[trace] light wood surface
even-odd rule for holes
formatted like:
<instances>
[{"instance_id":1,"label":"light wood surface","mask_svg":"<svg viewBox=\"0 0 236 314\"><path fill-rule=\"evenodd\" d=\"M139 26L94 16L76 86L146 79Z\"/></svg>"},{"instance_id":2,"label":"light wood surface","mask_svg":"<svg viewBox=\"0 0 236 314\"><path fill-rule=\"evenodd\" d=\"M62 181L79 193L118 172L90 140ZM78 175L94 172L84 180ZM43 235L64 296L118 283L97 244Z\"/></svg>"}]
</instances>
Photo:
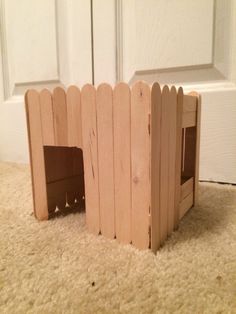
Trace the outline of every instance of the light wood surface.
<instances>
[{"instance_id":1,"label":"light wood surface","mask_svg":"<svg viewBox=\"0 0 236 314\"><path fill-rule=\"evenodd\" d=\"M81 118L81 109L80 90L75 86L70 86L67 91L66 97L67 107L68 129L68 145L70 146L74 146L82 148L82 139Z\"/></svg>"},{"instance_id":2,"label":"light wood surface","mask_svg":"<svg viewBox=\"0 0 236 314\"><path fill-rule=\"evenodd\" d=\"M181 196L180 198L182 202L183 200L183 199L193 192L194 182L194 180L192 176L191 178L185 181L181 186Z\"/></svg>"},{"instance_id":3,"label":"light wood surface","mask_svg":"<svg viewBox=\"0 0 236 314\"><path fill-rule=\"evenodd\" d=\"M66 96L67 108L68 130L68 146L73 146L82 148L82 134L81 111L81 96L79 88L75 86L70 86L67 91ZM82 189L83 183L83 179L80 183L80 179L75 180L67 180L67 200L68 204L73 204L76 199L80 203L82 202L81 198L83 193ZM72 152L73 167L72 176L76 176L75 170L75 163L80 163L81 158L77 153L76 155L77 149L73 149ZM77 181L78 188L73 187Z\"/></svg>"},{"instance_id":4,"label":"light wood surface","mask_svg":"<svg viewBox=\"0 0 236 314\"><path fill-rule=\"evenodd\" d=\"M58 146L66 146L68 145L67 126L67 112L66 99L66 95L64 89L60 87L56 87L53 91L53 106L54 122L55 140L55 144Z\"/></svg>"},{"instance_id":5,"label":"light wood surface","mask_svg":"<svg viewBox=\"0 0 236 314\"><path fill-rule=\"evenodd\" d=\"M191 127L196 126L196 116L197 118L196 112L192 111L193 112L187 112L183 113L182 124L182 128L187 128Z\"/></svg>"},{"instance_id":6,"label":"light wood surface","mask_svg":"<svg viewBox=\"0 0 236 314\"><path fill-rule=\"evenodd\" d=\"M39 220L43 220L48 219L47 192L46 187L45 164L44 163L43 140L42 131L40 109L40 101L39 94L33 90L29 90L26 94L25 99L26 107L29 143L31 164L31 171L33 192L34 204L34 211L35 215Z\"/></svg>"},{"instance_id":7,"label":"light wood surface","mask_svg":"<svg viewBox=\"0 0 236 314\"><path fill-rule=\"evenodd\" d=\"M120 243L131 243L131 162L130 121L130 90L128 85L124 83L120 83L115 86L113 94L113 110L114 132L114 172L115 194L115 221L116 237Z\"/></svg>"},{"instance_id":8,"label":"light wood surface","mask_svg":"<svg viewBox=\"0 0 236 314\"><path fill-rule=\"evenodd\" d=\"M191 92L190 94L184 95L183 98L183 113L194 112L198 111L197 110L196 98L194 94L192 96Z\"/></svg>"},{"instance_id":9,"label":"light wood surface","mask_svg":"<svg viewBox=\"0 0 236 314\"><path fill-rule=\"evenodd\" d=\"M91 85L87 84L82 88L81 95L82 130L83 151L84 161L84 168L85 190L86 214L86 221L88 229L91 232L97 234L100 232L100 224L99 201L99 192L98 169L98 156L97 133L96 108L96 92L95 88Z\"/></svg>"},{"instance_id":10,"label":"light wood surface","mask_svg":"<svg viewBox=\"0 0 236 314\"><path fill-rule=\"evenodd\" d=\"M54 126L53 111L52 100L52 96L49 90L44 89L39 93L40 101L40 106L41 120L43 140L43 146L51 145L52 149L55 144ZM56 179L57 173L53 172L55 161L52 154L51 156L50 152L52 151L44 147L44 156L45 162L46 180L47 182L52 181ZM47 199L48 209L49 213L54 211L56 208L56 198L54 195L58 193L50 191L52 190L47 188Z\"/></svg>"},{"instance_id":11,"label":"light wood surface","mask_svg":"<svg viewBox=\"0 0 236 314\"><path fill-rule=\"evenodd\" d=\"M168 225L168 235L170 235L174 229L175 204L175 177L176 173L175 172L176 150L176 143L177 125L176 127L177 119L177 92L175 87L173 86L170 91L169 100L169 148L168 155L169 153L168 162L169 162L168 169Z\"/></svg>"},{"instance_id":12,"label":"light wood surface","mask_svg":"<svg viewBox=\"0 0 236 314\"><path fill-rule=\"evenodd\" d=\"M197 110L197 117L196 128L197 126L196 133L196 144L195 167L195 172L194 177L195 175L194 186L194 205L196 205L198 201L198 197L199 179L199 167L200 149L200 143L201 125L201 95L195 92L191 92L190 95L195 98L196 98Z\"/></svg>"},{"instance_id":13,"label":"light wood surface","mask_svg":"<svg viewBox=\"0 0 236 314\"><path fill-rule=\"evenodd\" d=\"M45 89L43 89L40 93L40 109L41 117L42 129L43 141L43 145L55 145L54 128L53 113L52 100L52 96L49 90Z\"/></svg>"},{"instance_id":14,"label":"light wood surface","mask_svg":"<svg viewBox=\"0 0 236 314\"><path fill-rule=\"evenodd\" d=\"M151 101L150 88L145 82L137 82L132 86L131 95L131 150L132 184L132 242L137 248L144 249L148 248L149 244L149 218L150 196L150 144L149 123L150 103Z\"/></svg>"},{"instance_id":15,"label":"light wood surface","mask_svg":"<svg viewBox=\"0 0 236 314\"><path fill-rule=\"evenodd\" d=\"M160 181L161 149L161 100L162 102L160 85L157 83L152 84L151 97L151 214L151 249L155 253L160 246L160 223L161 225L160 216Z\"/></svg>"},{"instance_id":16,"label":"light wood surface","mask_svg":"<svg viewBox=\"0 0 236 314\"><path fill-rule=\"evenodd\" d=\"M182 145L182 124L183 104L183 90L181 87L178 89L177 100L177 106L176 127L176 158L175 163L176 161L175 168L175 210L174 227L177 228L179 220L179 206L180 202L181 186L181 165Z\"/></svg>"},{"instance_id":17,"label":"light wood surface","mask_svg":"<svg viewBox=\"0 0 236 314\"><path fill-rule=\"evenodd\" d=\"M179 219L181 219L192 206L193 204L193 192L191 193L185 198L184 199L180 204L179 213Z\"/></svg>"},{"instance_id":18,"label":"light wood surface","mask_svg":"<svg viewBox=\"0 0 236 314\"><path fill-rule=\"evenodd\" d=\"M106 237L110 238L114 238L115 234L115 215L114 192L114 163L113 140L113 100L112 89L110 85L106 84L102 84L98 86L96 97L97 113L98 146L98 153L99 175L100 208L100 215L101 231Z\"/></svg>"},{"instance_id":19,"label":"light wood surface","mask_svg":"<svg viewBox=\"0 0 236 314\"><path fill-rule=\"evenodd\" d=\"M169 153L169 128L170 124L169 107L170 97L169 90L168 86L164 86L162 92L162 106L161 129L161 165L160 178L161 182L160 187L160 221L161 219L160 231L161 243L162 245L167 237L168 227L168 200L169 194L168 190L169 184L169 165L168 161Z\"/></svg>"}]
</instances>

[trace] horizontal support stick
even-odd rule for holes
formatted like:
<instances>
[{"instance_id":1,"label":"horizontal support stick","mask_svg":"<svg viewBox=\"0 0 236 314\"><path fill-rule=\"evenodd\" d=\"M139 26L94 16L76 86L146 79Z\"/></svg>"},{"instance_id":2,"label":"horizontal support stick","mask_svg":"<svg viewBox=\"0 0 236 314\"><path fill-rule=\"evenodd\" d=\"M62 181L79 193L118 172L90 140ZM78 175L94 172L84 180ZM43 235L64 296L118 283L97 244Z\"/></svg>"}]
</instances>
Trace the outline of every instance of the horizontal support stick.
<instances>
[{"instance_id":1,"label":"horizontal support stick","mask_svg":"<svg viewBox=\"0 0 236 314\"><path fill-rule=\"evenodd\" d=\"M193 177L191 177L191 178L184 182L181 186L181 201L183 201L189 194L193 192Z\"/></svg>"},{"instance_id":2,"label":"horizontal support stick","mask_svg":"<svg viewBox=\"0 0 236 314\"><path fill-rule=\"evenodd\" d=\"M184 95L183 102L183 111L184 113L189 112L196 112L197 108L197 98L194 96L188 95Z\"/></svg>"},{"instance_id":3,"label":"horizontal support stick","mask_svg":"<svg viewBox=\"0 0 236 314\"><path fill-rule=\"evenodd\" d=\"M192 206L193 204L193 192L187 196L180 204L179 211L179 219L181 219Z\"/></svg>"},{"instance_id":4,"label":"horizontal support stick","mask_svg":"<svg viewBox=\"0 0 236 314\"><path fill-rule=\"evenodd\" d=\"M183 112L182 123L182 128L185 128L192 127L196 126L196 112L185 112L184 114Z\"/></svg>"}]
</instances>

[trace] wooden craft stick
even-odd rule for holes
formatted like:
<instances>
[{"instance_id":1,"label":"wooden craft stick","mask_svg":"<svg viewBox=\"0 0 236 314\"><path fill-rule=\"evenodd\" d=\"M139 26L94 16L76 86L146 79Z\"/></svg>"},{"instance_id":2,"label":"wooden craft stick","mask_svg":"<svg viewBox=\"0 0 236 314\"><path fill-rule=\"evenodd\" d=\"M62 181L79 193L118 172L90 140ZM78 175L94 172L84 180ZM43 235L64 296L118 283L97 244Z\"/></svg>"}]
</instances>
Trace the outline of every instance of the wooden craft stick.
<instances>
[{"instance_id":1,"label":"wooden craft stick","mask_svg":"<svg viewBox=\"0 0 236 314\"><path fill-rule=\"evenodd\" d=\"M30 151L31 171L32 182L34 203L34 212L37 219L42 220L48 219L48 213L47 198L46 185L45 166L44 162L43 141L42 129L41 122L40 105L40 101L39 94L34 90L30 90L26 93L25 97L27 120L29 144Z\"/></svg>"},{"instance_id":2,"label":"wooden craft stick","mask_svg":"<svg viewBox=\"0 0 236 314\"><path fill-rule=\"evenodd\" d=\"M43 141L43 145L51 145L51 146L55 145L54 128L53 113L52 100L52 96L49 90L45 89L43 89L40 93L40 109L41 117L42 129Z\"/></svg>"},{"instance_id":3,"label":"wooden craft stick","mask_svg":"<svg viewBox=\"0 0 236 314\"><path fill-rule=\"evenodd\" d=\"M149 119L151 100L150 86L143 82L138 82L133 85L131 92L131 148L132 194L132 242L137 248L146 249L149 247L149 223L150 199L151 191L149 170L150 172L150 136L149 132L150 128Z\"/></svg>"},{"instance_id":4,"label":"wooden craft stick","mask_svg":"<svg viewBox=\"0 0 236 314\"><path fill-rule=\"evenodd\" d=\"M99 192L98 169L98 155L97 132L96 109L96 90L92 85L88 84L82 88L81 95L81 107L82 129L83 152L84 160L84 168L85 190L86 214L86 221L89 231L96 234L100 233L100 224L99 201Z\"/></svg>"},{"instance_id":5,"label":"wooden craft stick","mask_svg":"<svg viewBox=\"0 0 236 314\"><path fill-rule=\"evenodd\" d=\"M113 140L113 117L112 90L110 85L106 84L102 84L98 86L96 97L97 113L98 148L99 179L100 208L100 213L101 233L107 237L111 239L115 237L115 218L114 195L114 163Z\"/></svg>"},{"instance_id":6,"label":"wooden craft stick","mask_svg":"<svg viewBox=\"0 0 236 314\"><path fill-rule=\"evenodd\" d=\"M151 248L153 252L156 252L160 246L160 169L161 147L161 95L161 91L160 86L157 82L152 85L151 96Z\"/></svg>"},{"instance_id":7,"label":"wooden craft stick","mask_svg":"<svg viewBox=\"0 0 236 314\"><path fill-rule=\"evenodd\" d=\"M67 91L66 99L67 105L68 130L68 146L82 148L82 137L81 116L81 109L80 90L75 86L70 86Z\"/></svg>"},{"instance_id":8,"label":"wooden craft stick","mask_svg":"<svg viewBox=\"0 0 236 314\"><path fill-rule=\"evenodd\" d=\"M115 221L116 237L120 243L131 243L131 157L130 128L130 89L128 85L124 83L120 83L115 86L113 94L113 111L114 133L114 173L115 195Z\"/></svg>"},{"instance_id":9,"label":"wooden craft stick","mask_svg":"<svg viewBox=\"0 0 236 314\"><path fill-rule=\"evenodd\" d=\"M175 208L174 225L175 229L177 228L179 220L179 208L180 204L181 186L181 166L182 146L182 123L183 103L183 90L181 87L178 89L177 102L177 106L176 127L176 155L175 160L176 158L175 171Z\"/></svg>"},{"instance_id":10,"label":"wooden craft stick","mask_svg":"<svg viewBox=\"0 0 236 314\"><path fill-rule=\"evenodd\" d=\"M53 92L53 108L54 122L55 142L56 146L67 146L68 144L68 138L67 131L68 133L67 124L67 114L66 97L64 89L60 87L56 87Z\"/></svg>"},{"instance_id":11,"label":"wooden craft stick","mask_svg":"<svg viewBox=\"0 0 236 314\"><path fill-rule=\"evenodd\" d=\"M169 168L168 172L169 174L168 187L169 191L168 200L168 235L170 235L174 229L174 225L175 205L175 170L176 148L176 125L177 103L177 94L176 89L173 85L170 91L169 106L169 159L168 157L169 164L168 168Z\"/></svg>"},{"instance_id":12,"label":"wooden craft stick","mask_svg":"<svg viewBox=\"0 0 236 314\"><path fill-rule=\"evenodd\" d=\"M199 166L200 148L200 139L201 121L201 95L195 92L192 92L188 95L196 97L197 110L196 135L196 146L195 165L195 169L194 188L194 204L195 206L198 202L198 197L199 179Z\"/></svg>"},{"instance_id":13,"label":"wooden craft stick","mask_svg":"<svg viewBox=\"0 0 236 314\"><path fill-rule=\"evenodd\" d=\"M160 188L160 219L161 223L160 232L160 240L162 245L167 238L168 228L168 208L169 186L169 160L168 162L169 154L169 129L170 123L169 118L170 120L169 113L169 105L170 97L169 90L168 86L164 86L162 92L162 104L161 127L161 164L160 181L161 179Z\"/></svg>"}]
</instances>

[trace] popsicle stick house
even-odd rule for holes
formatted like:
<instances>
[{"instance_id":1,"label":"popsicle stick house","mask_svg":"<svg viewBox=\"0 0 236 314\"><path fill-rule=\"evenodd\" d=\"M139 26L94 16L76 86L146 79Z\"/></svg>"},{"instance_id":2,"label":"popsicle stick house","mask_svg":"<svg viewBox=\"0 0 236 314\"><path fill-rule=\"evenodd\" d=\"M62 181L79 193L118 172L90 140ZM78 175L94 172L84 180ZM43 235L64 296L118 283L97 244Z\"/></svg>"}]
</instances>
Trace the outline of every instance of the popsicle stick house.
<instances>
[{"instance_id":1,"label":"popsicle stick house","mask_svg":"<svg viewBox=\"0 0 236 314\"><path fill-rule=\"evenodd\" d=\"M73 85L65 91L60 87L55 88L52 94L45 89L40 92L29 90L25 95L31 164L35 216L40 220L48 219L51 213L66 206L75 204L79 205L86 201L86 223L89 231L95 234L100 233L109 238L115 238L122 243L131 243L136 247L142 249L150 248L155 252L177 226L179 221L187 211L196 203L198 186L199 143L200 121L200 96L194 92L187 95L182 94L184 89L165 86L161 89L157 82L150 86L146 82L138 81L130 88L126 83L119 83L113 88L107 84L101 84L96 88L88 83L81 90Z\"/></svg>"}]
</instances>

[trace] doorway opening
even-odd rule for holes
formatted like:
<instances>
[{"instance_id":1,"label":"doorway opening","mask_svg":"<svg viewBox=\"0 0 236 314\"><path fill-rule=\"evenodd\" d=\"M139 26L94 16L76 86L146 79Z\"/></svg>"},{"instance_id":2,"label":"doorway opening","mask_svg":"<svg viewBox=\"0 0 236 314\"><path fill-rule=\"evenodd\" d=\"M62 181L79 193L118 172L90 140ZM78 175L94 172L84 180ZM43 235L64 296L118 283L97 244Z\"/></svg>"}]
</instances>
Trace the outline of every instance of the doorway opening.
<instances>
[{"instance_id":1,"label":"doorway opening","mask_svg":"<svg viewBox=\"0 0 236 314\"><path fill-rule=\"evenodd\" d=\"M75 147L44 146L44 154L46 178L47 198L49 217L68 214L74 212L85 210L85 202L84 179L83 154L82 149Z\"/></svg>"}]
</instances>

